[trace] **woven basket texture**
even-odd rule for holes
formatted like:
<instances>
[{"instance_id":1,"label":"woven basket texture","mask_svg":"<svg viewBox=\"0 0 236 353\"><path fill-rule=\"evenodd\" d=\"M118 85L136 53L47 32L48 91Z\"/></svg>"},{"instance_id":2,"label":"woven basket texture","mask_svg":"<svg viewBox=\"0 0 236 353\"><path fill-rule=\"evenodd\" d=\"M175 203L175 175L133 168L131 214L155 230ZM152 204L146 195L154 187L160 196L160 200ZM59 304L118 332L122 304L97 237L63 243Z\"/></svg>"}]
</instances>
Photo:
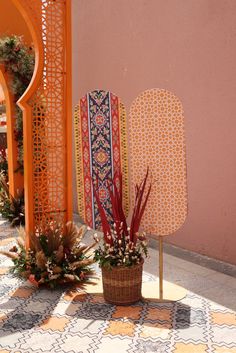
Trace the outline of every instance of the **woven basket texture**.
<instances>
[{"instance_id":1,"label":"woven basket texture","mask_svg":"<svg viewBox=\"0 0 236 353\"><path fill-rule=\"evenodd\" d=\"M117 267L110 269L102 267L102 273L103 289L104 299L108 302L113 304L122 305L128 305L136 302L142 299L141 289L142 283L143 259L139 264L129 267Z\"/></svg>"}]
</instances>

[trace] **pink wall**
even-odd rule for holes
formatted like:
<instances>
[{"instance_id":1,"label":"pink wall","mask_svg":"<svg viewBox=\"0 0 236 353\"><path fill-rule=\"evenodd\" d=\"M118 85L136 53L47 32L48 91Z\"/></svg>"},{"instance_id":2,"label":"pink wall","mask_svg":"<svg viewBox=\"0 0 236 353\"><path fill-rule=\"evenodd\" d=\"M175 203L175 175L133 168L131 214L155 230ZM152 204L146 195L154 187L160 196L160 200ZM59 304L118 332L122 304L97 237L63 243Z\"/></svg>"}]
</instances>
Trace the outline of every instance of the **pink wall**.
<instances>
[{"instance_id":1,"label":"pink wall","mask_svg":"<svg viewBox=\"0 0 236 353\"><path fill-rule=\"evenodd\" d=\"M143 90L156 87L168 89L176 94L182 101L185 111L186 125L189 205L189 213L185 225L173 236L167 237L166 240L181 247L236 264L236 97L236 0L107 0L73 0L73 88L74 92L73 101L74 106L85 92L97 88L108 89L120 96L128 108L135 97Z\"/></svg>"}]
</instances>

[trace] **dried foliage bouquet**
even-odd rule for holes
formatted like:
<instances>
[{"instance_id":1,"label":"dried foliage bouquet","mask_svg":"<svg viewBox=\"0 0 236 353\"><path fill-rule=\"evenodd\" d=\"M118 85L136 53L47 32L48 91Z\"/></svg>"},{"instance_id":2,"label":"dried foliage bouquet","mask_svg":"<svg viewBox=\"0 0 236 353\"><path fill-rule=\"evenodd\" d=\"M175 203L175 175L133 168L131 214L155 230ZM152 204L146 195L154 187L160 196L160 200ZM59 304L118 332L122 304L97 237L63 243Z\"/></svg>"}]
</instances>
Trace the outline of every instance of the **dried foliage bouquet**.
<instances>
[{"instance_id":1,"label":"dried foliage bouquet","mask_svg":"<svg viewBox=\"0 0 236 353\"><path fill-rule=\"evenodd\" d=\"M84 282L94 275L94 273L90 266L94 261L91 257L90 250L96 245L97 241L96 239L93 244L88 246L81 242L87 227L83 226L78 229L74 223L70 222L66 224L64 231L62 231L63 227L59 224L53 224L49 227L40 235L31 237L31 246L27 251L25 245L25 233L23 229L20 229L16 247L15 245L9 252L1 251L2 254L12 258L14 265L12 271L23 277L34 281L37 285L46 284L53 288L60 284L71 282Z\"/></svg>"},{"instance_id":2,"label":"dried foliage bouquet","mask_svg":"<svg viewBox=\"0 0 236 353\"><path fill-rule=\"evenodd\" d=\"M1 214L3 218L8 219L11 224L11 226L15 226L24 225L25 223L25 219L24 198L24 192L20 193L15 197L13 197L10 193L6 175L2 172L0 172L0 214Z\"/></svg>"},{"instance_id":3,"label":"dried foliage bouquet","mask_svg":"<svg viewBox=\"0 0 236 353\"><path fill-rule=\"evenodd\" d=\"M108 188L112 209L113 222L109 222L106 212L100 200L98 189L94 187L94 192L98 208L100 214L103 232L103 246L99 246L95 251L94 259L98 262L101 267L111 267L123 266L128 267L139 263L143 260L143 256L147 256L147 240L144 232L139 232L139 229L142 218L151 190L151 183L149 186L146 193L145 192L148 176L148 169L146 175L140 184L135 186L135 201L130 226L128 226L122 205L122 175L115 175L112 181L108 184Z\"/></svg>"}]
</instances>

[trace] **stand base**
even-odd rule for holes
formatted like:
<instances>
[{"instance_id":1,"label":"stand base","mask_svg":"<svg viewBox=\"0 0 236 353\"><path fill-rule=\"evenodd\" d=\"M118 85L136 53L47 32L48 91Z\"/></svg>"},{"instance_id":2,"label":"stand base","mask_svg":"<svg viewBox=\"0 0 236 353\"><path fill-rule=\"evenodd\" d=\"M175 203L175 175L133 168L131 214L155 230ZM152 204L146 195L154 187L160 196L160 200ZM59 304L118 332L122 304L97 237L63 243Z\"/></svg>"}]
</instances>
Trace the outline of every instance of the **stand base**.
<instances>
[{"instance_id":1,"label":"stand base","mask_svg":"<svg viewBox=\"0 0 236 353\"><path fill-rule=\"evenodd\" d=\"M151 300L161 302L167 302L178 301L182 299L186 296L187 292L188 291L184 288L172 283L168 282L164 280L163 283L163 299L159 299L159 281L143 282L142 287L142 294L144 298L144 299Z\"/></svg>"}]
</instances>

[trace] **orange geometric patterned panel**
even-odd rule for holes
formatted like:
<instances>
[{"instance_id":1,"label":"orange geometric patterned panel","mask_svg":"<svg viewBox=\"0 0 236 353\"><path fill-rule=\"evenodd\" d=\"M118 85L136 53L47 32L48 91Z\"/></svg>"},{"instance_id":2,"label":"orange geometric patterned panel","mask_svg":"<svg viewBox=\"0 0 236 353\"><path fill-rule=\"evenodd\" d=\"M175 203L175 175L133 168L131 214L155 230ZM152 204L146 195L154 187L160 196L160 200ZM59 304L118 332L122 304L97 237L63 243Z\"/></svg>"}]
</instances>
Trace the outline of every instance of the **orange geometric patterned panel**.
<instances>
[{"instance_id":1,"label":"orange geometric patterned panel","mask_svg":"<svg viewBox=\"0 0 236 353\"><path fill-rule=\"evenodd\" d=\"M44 68L41 86L31 99L30 103L33 109L33 119L32 123L33 139L33 176L34 198L34 210L35 224L38 229L42 227L53 219L65 223L66 201L65 193L66 191L65 179L66 181L66 155L65 150L66 146L65 89L65 30L66 26L65 19L65 0L58 0L56 1L42 1L42 37L44 48Z\"/></svg>"},{"instance_id":2,"label":"orange geometric patterned panel","mask_svg":"<svg viewBox=\"0 0 236 353\"><path fill-rule=\"evenodd\" d=\"M134 199L134 185L142 179L148 165L153 179L153 186L147 208L145 211L142 226L147 233L157 236L163 236L171 234L178 230L185 221L187 214L187 194L186 161L184 130L184 121L183 108L179 99L172 93L163 89L151 89L143 92L135 99L131 106L129 116L129 132L130 178L132 199Z\"/></svg>"},{"instance_id":3,"label":"orange geometric patterned panel","mask_svg":"<svg viewBox=\"0 0 236 353\"><path fill-rule=\"evenodd\" d=\"M32 140L29 153L32 159L32 169L27 164L27 172L31 186L29 189L33 192L26 199L26 204L30 203L29 207L33 214L33 227L41 232L45 226L53 220L63 223L67 220L67 196L68 192L67 167L67 156L66 151L68 146L67 135L67 122L66 97L67 80L66 51L67 45L67 20L66 16L67 4L64 0L58 0L54 1L50 0L22 0L22 5L37 25L40 39L42 43L42 54L40 51L40 61L43 55L43 67L41 80L37 88L31 95L31 97L26 104L31 108L24 114L28 114L26 119L32 123L29 129L29 134L26 138Z\"/></svg>"}]
</instances>

